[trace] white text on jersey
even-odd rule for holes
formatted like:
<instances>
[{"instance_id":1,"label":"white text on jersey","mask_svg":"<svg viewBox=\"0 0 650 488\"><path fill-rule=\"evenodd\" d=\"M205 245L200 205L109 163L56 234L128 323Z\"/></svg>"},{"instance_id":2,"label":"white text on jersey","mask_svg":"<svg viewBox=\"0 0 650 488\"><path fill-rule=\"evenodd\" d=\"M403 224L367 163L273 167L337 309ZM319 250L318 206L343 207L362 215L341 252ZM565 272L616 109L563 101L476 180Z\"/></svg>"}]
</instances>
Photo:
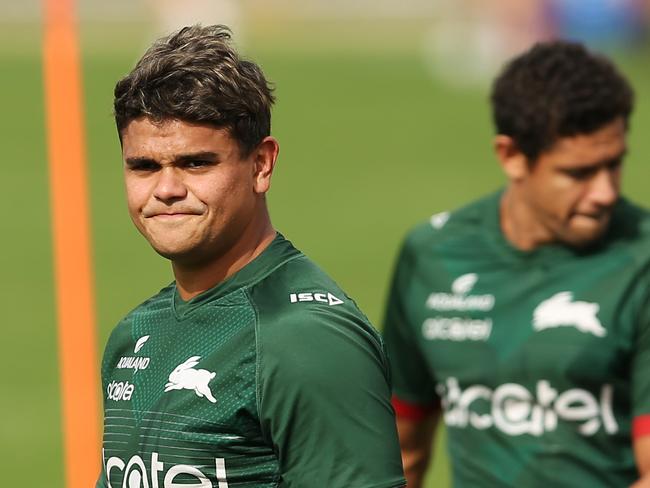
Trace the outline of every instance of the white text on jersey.
<instances>
[{"instance_id":1,"label":"white text on jersey","mask_svg":"<svg viewBox=\"0 0 650 488\"><path fill-rule=\"evenodd\" d=\"M115 456L106 459L104 454L104 467L109 487L111 485L111 477L115 471L123 472L121 487L136 487L173 488L185 486L198 488L228 488L227 476L224 458L214 458L215 463L214 476L219 483L214 487L204 472L193 466L185 465L173 465L166 469L157 452L151 452L150 472L148 473L143 459L137 455L132 456L127 462ZM164 473L163 485L159 485L159 473ZM192 485L187 484L187 476L195 477ZM174 481L182 474L182 482Z\"/></svg>"},{"instance_id":2,"label":"white text on jersey","mask_svg":"<svg viewBox=\"0 0 650 488\"><path fill-rule=\"evenodd\" d=\"M338 298L330 293L322 293L303 292L299 293L290 293L290 303L305 302L316 302L325 303L331 306L338 305L344 302Z\"/></svg>"},{"instance_id":3,"label":"white text on jersey","mask_svg":"<svg viewBox=\"0 0 650 488\"><path fill-rule=\"evenodd\" d=\"M541 436L546 432L555 431L559 421L579 423L576 428L579 433L585 436L595 435L602 426L607 434L616 434L619 429L613 413L613 387L608 384L602 385L598 400L590 391L574 388L561 392L553 388L548 380L539 380L533 393L520 384L508 383L500 385L493 390L483 385L472 385L462 390L456 377L449 377L444 384L438 384L437 391L442 399L445 423L450 427L463 428L471 427L482 430L493 427L510 436L527 435Z\"/></svg>"},{"instance_id":4,"label":"white text on jersey","mask_svg":"<svg viewBox=\"0 0 650 488\"><path fill-rule=\"evenodd\" d=\"M431 293L426 300L426 304L427 308L440 311L450 311L454 310L463 311L468 311L472 310L481 311L490 311L494 307L495 299L492 294L474 295L468 295L478 280L478 275L475 273L469 273L460 276L452 283L451 287L452 293L438 292Z\"/></svg>"},{"instance_id":5,"label":"white text on jersey","mask_svg":"<svg viewBox=\"0 0 650 488\"><path fill-rule=\"evenodd\" d=\"M135 357L128 356L120 358L120 359L117 365L117 369L132 369L136 371L145 369L149 366L150 358L146 357Z\"/></svg>"},{"instance_id":6,"label":"white text on jersey","mask_svg":"<svg viewBox=\"0 0 650 488\"><path fill-rule=\"evenodd\" d=\"M130 384L128 381L124 382L113 381L107 385L107 399L115 401L130 401L135 388L133 384Z\"/></svg>"},{"instance_id":7,"label":"white text on jersey","mask_svg":"<svg viewBox=\"0 0 650 488\"><path fill-rule=\"evenodd\" d=\"M479 319L469 319L457 317L448 318L442 317L435 317L424 320L422 327L422 334L425 339L430 340L440 340L463 341L467 340L478 341L488 341L492 328L492 319L487 319L483 320Z\"/></svg>"}]
</instances>

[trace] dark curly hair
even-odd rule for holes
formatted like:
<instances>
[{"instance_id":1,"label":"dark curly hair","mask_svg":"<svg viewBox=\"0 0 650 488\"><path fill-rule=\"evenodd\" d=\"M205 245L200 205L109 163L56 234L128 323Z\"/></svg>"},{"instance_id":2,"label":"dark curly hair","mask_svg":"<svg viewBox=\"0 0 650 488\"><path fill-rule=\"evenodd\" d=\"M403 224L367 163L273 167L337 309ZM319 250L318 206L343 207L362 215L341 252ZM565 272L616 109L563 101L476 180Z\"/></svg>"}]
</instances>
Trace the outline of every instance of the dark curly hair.
<instances>
[{"instance_id":1,"label":"dark curly hair","mask_svg":"<svg viewBox=\"0 0 650 488\"><path fill-rule=\"evenodd\" d=\"M540 154L551 147L558 138L592 133L621 116L627 124L633 108L634 94L629 83L610 61L602 56L591 53L583 46L577 43L562 41L553 41L536 45L510 62L494 83L491 96L494 122L498 133L512 137L519 149L528 159L531 164L535 162Z\"/></svg>"},{"instance_id":2,"label":"dark curly hair","mask_svg":"<svg viewBox=\"0 0 650 488\"><path fill-rule=\"evenodd\" d=\"M130 121L140 117L147 117L156 122L172 118L193 123L208 124L218 128L226 128L237 142L243 155L247 156L271 131L271 108L274 102L273 90L260 68L252 62L241 59L231 44L231 34L228 28L220 25L208 26L193 25L158 40L149 48L130 73L118 82L114 91L114 115L120 139L123 131Z\"/></svg>"}]
</instances>

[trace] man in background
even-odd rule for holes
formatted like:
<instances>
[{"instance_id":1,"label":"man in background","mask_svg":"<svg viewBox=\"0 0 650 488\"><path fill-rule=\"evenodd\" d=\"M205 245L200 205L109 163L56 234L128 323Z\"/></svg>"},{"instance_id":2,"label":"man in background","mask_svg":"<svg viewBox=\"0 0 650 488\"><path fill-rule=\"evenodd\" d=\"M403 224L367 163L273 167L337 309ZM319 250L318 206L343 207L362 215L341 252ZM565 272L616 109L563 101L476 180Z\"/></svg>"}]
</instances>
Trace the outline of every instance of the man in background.
<instances>
[{"instance_id":1,"label":"man in background","mask_svg":"<svg viewBox=\"0 0 650 488\"><path fill-rule=\"evenodd\" d=\"M104 415L103 468L97 487L273 487L386 488L404 486L393 411L390 402L389 373L381 339L351 299L324 273L272 227L265 198L278 154L278 142L270 136L272 91L259 66L241 58L231 45L229 31L221 26L191 26L156 42L115 89L115 118L122 149L128 208L133 222L157 253L171 261L175 281L128 314L116 327L107 344L103 360Z\"/></svg>"},{"instance_id":2,"label":"man in background","mask_svg":"<svg viewBox=\"0 0 650 488\"><path fill-rule=\"evenodd\" d=\"M621 171L627 150L627 135L634 94L627 81L608 60L570 42L539 44L510 62L495 82L491 96L496 133L494 150L508 181L504 189L450 213L437 214L408 234L396 265L385 320L385 337L392 365L395 407L408 487L420 488L429 461L435 428L441 416L446 424L454 487L584 487L627 486L646 486L650 461L650 215L620 196Z\"/></svg>"}]
</instances>

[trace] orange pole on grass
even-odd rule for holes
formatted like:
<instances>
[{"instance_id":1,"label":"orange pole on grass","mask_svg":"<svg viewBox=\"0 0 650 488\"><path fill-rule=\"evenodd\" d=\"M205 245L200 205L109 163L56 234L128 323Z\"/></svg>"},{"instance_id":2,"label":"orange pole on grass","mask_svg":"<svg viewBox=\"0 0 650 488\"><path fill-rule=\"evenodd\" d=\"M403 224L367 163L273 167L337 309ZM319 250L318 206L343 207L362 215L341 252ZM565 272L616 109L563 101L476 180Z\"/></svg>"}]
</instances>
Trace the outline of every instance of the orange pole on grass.
<instances>
[{"instance_id":1,"label":"orange pole on grass","mask_svg":"<svg viewBox=\"0 0 650 488\"><path fill-rule=\"evenodd\" d=\"M99 410L93 283L91 261L87 182L84 141L81 78L74 0L44 0L44 33L43 62L52 218L54 270L57 309L61 399L66 488L88 488L93 486L99 474L100 440L98 416Z\"/></svg>"}]
</instances>

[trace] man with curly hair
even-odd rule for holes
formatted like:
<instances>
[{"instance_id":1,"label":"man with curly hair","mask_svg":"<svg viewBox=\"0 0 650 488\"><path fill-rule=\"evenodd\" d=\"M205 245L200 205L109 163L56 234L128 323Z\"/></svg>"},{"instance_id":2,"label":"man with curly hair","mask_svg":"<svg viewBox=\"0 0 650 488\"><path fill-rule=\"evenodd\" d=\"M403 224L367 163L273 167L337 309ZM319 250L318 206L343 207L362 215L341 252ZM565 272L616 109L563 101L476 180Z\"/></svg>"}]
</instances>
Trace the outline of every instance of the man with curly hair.
<instances>
[{"instance_id":1,"label":"man with curly hair","mask_svg":"<svg viewBox=\"0 0 650 488\"><path fill-rule=\"evenodd\" d=\"M385 320L385 338L392 363L394 398L404 465L409 488L420 488L430 456L433 433L440 417L445 421L455 487L574 487L647 486L650 467L650 214L620 196L621 169L627 150L627 135L633 104L632 88L611 62L575 43L557 41L537 45L510 62L494 84L491 98L496 132L494 150L508 181L504 189L452 212L439 213L407 235L396 265Z\"/></svg>"},{"instance_id":2,"label":"man with curly hair","mask_svg":"<svg viewBox=\"0 0 650 488\"><path fill-rule=\"evenodd\" d=\"M129 74L115 85L115 118L122 151L128 208L133 222L157 253L171 261L175 281L129 313L116 327L106 346L102 367L104 410L103 468L97 488L212 488L403 487L404 483L390 391L388 367L381 338L352 300L321 270L272 227L265 197L280 148L270 133L273 93L259 66L241 58L231 45L229 31L222 26L191 26L155 42Z\"/></svg>"}]
</instances>

